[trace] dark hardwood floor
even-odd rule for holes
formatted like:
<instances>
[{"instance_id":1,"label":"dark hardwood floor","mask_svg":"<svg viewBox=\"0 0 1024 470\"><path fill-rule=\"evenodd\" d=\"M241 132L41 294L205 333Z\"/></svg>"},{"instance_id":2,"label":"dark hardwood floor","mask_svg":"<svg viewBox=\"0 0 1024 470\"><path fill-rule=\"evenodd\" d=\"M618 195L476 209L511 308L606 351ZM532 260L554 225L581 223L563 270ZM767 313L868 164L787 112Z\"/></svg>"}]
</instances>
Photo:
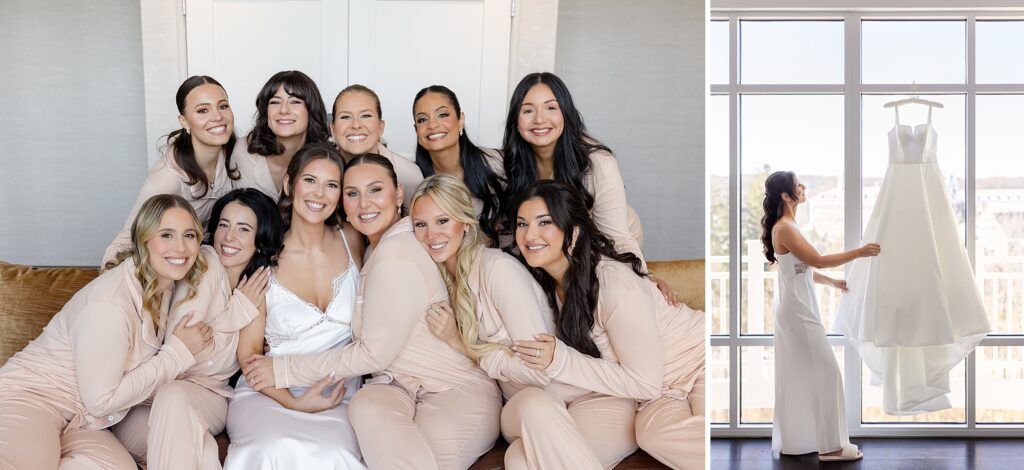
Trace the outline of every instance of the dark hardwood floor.
<instances>
[{"instance_id":1,"label":"dark hardwood floor","mask_svg":"<svg viewBox=\"0 0 1024 470\"><path fill-rule=\"evenodd\" d=\"M710 465L713 470L725 469L746 470L794 470L824 468L830 470L868 469L875 470L1001 470L1024 469L1024 439L964 439L942 438L921 439L889 438L853 438L853 443L859 445L865 456L860 462L828 463L818 463L817 454L779 457L771 452L771 439L711 439L710 450Z\"/></svg>"}]
</instances>

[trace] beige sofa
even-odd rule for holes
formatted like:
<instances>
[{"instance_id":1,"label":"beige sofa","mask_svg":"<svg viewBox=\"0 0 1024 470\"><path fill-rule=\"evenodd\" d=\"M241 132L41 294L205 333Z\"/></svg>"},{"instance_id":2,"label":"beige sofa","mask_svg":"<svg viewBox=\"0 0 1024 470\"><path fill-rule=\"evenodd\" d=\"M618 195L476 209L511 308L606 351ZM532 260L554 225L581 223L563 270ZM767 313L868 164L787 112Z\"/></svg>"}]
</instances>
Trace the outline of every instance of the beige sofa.
<instances>
[{"instance_id":1,"label":"beige sofa","mask_svg":"<svg viewBox=\"0 0 1024 470\"><path fill-rule=\"evenodd\" d=\"M95 268L37 268L0 262L0 365L38 335L56 312L69 300L72 295L99 274ZM680 260L676 261L651 261L648 265L652 273L665 280L677 293L680 299L694 309L704 309L704 260ZM483 456L472 468L479 470L501 469L506 443L500 438L494 449ZM667 468L640 450L618 465L616 469L656 469ZM226 453L228 442L226 434L222 433L218 438L222 460Z\"/></svg>"}]
</instances>

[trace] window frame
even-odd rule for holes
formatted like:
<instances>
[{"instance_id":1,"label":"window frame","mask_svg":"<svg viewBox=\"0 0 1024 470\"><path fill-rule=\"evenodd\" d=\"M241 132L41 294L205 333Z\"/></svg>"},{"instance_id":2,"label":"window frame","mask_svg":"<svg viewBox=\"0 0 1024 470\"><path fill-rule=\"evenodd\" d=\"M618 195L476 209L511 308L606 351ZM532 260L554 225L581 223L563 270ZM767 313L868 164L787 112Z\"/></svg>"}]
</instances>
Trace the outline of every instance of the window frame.
<instances>
[{"instance_id":1,"label":"window frame","mask_svg":"<svg viewBox=\"0 0 1024 470\"><path fill-rule=\"evenodd\" d=\"M752 346L773 346L773 335L741 335L740 302L742 254L741 226L740 95L778 94L838 94L844 96L844 245L848 250L860 246L862 221L862 179L861 96L867 94L959 94L965 96L966 116L965 220L967 252L971 265L975 267L976 231L976 97L980 95L1024 94L1024 83L976 84L975 50L976 26L978 20L1024 20L1024 2L1008 2L1016 5L990 11L977 9L989 7L973 2L973 10L963 9L964 2L949 2L929 8L950 8L934 11L921 9L923 2L906 1L884 2L870 10L849 5L831 10L809 10L809 1L775 2L785 10L769 11L744 7L754 2L716 0L711 10L710 21L729 21L729 84L709 84L709 94L728 96L729 138L729 232L728 335L710 335L709 347L727 347L729 352L729 423L711 423L711 437L770 437L772 424L741 424L741 348ZM833 85L778 84L764 85L740 84L740 23L744 20L836 20L844 22L844 83ZM953 20L966 22L966 76L963 84L861 84L861 60L862 20ZM841 336L829 335L828 341L831 346L844 346L846 415L850 435L857 437L1020 437L1024 423L998 424L976 423L976 365L974 351L966 358L965 422L953 424L905 423L862 423L862 362L854 349L849 347ZM979 346L1024 346L1024 334L990 335ZM711 298L710 267L705 297ZM893 5L900 10L882 10Z\"/></svg>"}]
</instances>

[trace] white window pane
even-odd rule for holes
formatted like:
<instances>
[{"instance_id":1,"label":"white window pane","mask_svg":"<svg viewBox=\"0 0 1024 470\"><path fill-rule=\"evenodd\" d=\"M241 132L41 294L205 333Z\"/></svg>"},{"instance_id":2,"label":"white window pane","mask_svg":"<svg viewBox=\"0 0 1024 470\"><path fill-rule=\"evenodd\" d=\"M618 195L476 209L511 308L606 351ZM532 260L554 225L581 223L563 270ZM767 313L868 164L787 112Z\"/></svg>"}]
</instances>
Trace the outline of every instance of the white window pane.
<instances>
[{"instance_id":1,"label":"white window pane","mask_svg":"<svg viewBox=\"0 0 1024 470\"><path fill-rule=\"evenodd\" d=\"M771 311L775 284L775 267L769 268L762 251L760 223L765 180L770 173L779 170L793 171L807 187L807 202L798 209L797 220L804 235L821 253L833 253L842 250L844 237L844 170L843 97L838 95L743 95L742 100L741 123L741 166L742 170L741 203L741 233L742 249L740 308L742 334L770 334L773 330L774 317ZM819 306L826 329L830 328L838 301L829 289L819 289ZM841 276L842 269L827 274Z\"/></svg>"},{"instance_id":2,"label":"white window pane","mask_svg":"<svg viewBox=\"0 0 1024 470\"><path fill-rule=\"evenodd\" d=\"M1024 83L1024 21L977 21L976 26L976 82L981 83Z\"/></svg>"},{"instance_id":3,"label":"white window pane","mask_svg":"<svg viewBox=\"0 0 1024 470\"><path fill-rule=\"evenodd\" d=\"M715 95L708 98L708 140L706 156L706 167L709 174L709 200L710 214L709 249L710 253L709 270L710 298L708 304L712 323L711 334L728 334L729 290L729 238L730 228L729 205L729 95Z\"/></svg>"},{"instance_id":4,"label":"white window pane","mask_svg":"<svg viewBox=\"0 0 1024 470\"><path fill-rule=\"evenodd\" d=\"M862 79L865 84L954 83L966 83L966 26L964 21L862 21Z\"/></svg>"},{"instance_id":5,"label":"white window pane","mask_svg":"<svg viewBox=\"0 0 1024 470\"><path fill-rule=\"evenodd\" d=\"M844 67L843 54L843 21L741 21L741 82L747 84L838 84L843 82Z\"/></svg>"},{"instance_id":6,"label":"white window pane","mask_svg":"<svg viewBox=\"0 0 1024 470\"><path fill-rule=\"evenodd\" d=\"M754 346L740 347L741 379L740 385L741 391L741 405L740 422L745 424L756 423L771 423L774 417L775 377L775 358L774 347ZM833 346L833 353L839 367L841 380L845 377L844 368L844 346Z\"/></svg>"},{"instance_id":7,"label":"white window pane","mask_svg":"<svg viewBox=\"0 0 1024 470\"><path fill-rule=\"evenodd\" d=\"M1021 398L1024 394L1024 347L998 346L1000 347L977 347L976 352L977 374L976 378L977 398L976 404L977 412L977 421L981 423L1024 423L1024 402Z\"/></svg>"},{"instance_id":8,"label":"white window pane","mask_svg":"<svg viewBox=\"0 0 1024 470\"><path fill-rule=\"evenodd\" d=\"M729 60L730 56L729 29L729 21L711 21L708 31L707 45L708 63L708 83L713 84L729 84Z\"/></svg>"},{"instance_id":9,"label":"white window pane","mask_svg":"<svg viewBox=\"0 0 1024 470\"><path fill-rule=\"evenodd\" d=\"M976 277L994 334L1024 334L1024 156L1021 151L1024 147L1024 115L1020 112L1024 104L1024 96L1016 95L977 96L976 113L977 124L976 197Z\"/></svg>"},{"instance_id":10,"label":"white window pane","mask_svg":"<svg viewBox=\"0 0 1024 470\"><path fill-rule=\"evenodd\" d=\"M862 367L862 423L964 423L966 419L965 409L966 371L965 362L962 361L950 371L950 399L952 407L948 409L933 412L902 416L896 416L887 414L882 411L882 387L870 385L871 375L866 365Z\"/></svg>"},{"instance_id":11,"label":"white window pane","mask_svg":"<svg viewBox=\"0 0 1024 470\"><path fill-rule=\"evenodd\" d=\"M711 423L729 423L730 396L729 379L730 375L729 360L729 347L721 346L711 347L711 359L707 365L710 379L707 388L709 419Z\"/></svg>"},{"instance_id":12,"label":"white window pane","mask_svg":"<svg viewBox=\"0 0 1024 470\"><path fill-rule=\"evenodd\" d=\"M966 116L964 95L924 95L927 100L943 103L944 109L934 108L932 112L933 126L937 134L937 150L939 167L946 181L946 186L957 221L961 240L965 239L966 194L965 189L966 161L966 146L965 142ZM906 97L902 95L863 95L862 100L863 207L862 228L866 224L874 207L882 181L888 166L889 152L888 136L895 124L895 108L883 108L885 103ZM908 104L899 107L900 123L904 125L926 124L929 107L917 104Z\"/></svg>"}]
</instances>

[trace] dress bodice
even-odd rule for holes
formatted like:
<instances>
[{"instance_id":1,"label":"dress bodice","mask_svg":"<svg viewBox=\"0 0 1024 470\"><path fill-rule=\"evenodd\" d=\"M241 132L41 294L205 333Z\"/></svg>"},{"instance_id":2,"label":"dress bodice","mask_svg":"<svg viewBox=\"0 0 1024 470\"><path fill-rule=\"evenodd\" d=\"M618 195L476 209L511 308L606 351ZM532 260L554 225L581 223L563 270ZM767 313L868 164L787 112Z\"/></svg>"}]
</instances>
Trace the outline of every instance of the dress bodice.
<instances>
[{"instance_id":1,"label":"dress bodice","mask_svg":"<svg viewBox=\"0 0 1024 470\"><path fill-rule=\"evenodd\" d=\"M265 337L270 350L267 356L282 356L321 352L344 344L350 341L352 336L351 324L358 284L359 273L350 252L348 267L332 280L332 297L325 311L306 301L279 283L275 277L271 276L266 297L267 311L265 329Z\"/></svg>"},{"instance_id":2,"label":"dress bodice","mask_svg":"<svg viewBox=\"0 0 1024 470\"><path fill-rule=\"evenodd\" d=\"M899 115L899 107L895 106L895 124L888 134L890 157L890 163L924 163L937 161L937 134L932 125L932 107L929 107L927 122L913 126L900 124Z\"/></svg>"}]
</instances>

